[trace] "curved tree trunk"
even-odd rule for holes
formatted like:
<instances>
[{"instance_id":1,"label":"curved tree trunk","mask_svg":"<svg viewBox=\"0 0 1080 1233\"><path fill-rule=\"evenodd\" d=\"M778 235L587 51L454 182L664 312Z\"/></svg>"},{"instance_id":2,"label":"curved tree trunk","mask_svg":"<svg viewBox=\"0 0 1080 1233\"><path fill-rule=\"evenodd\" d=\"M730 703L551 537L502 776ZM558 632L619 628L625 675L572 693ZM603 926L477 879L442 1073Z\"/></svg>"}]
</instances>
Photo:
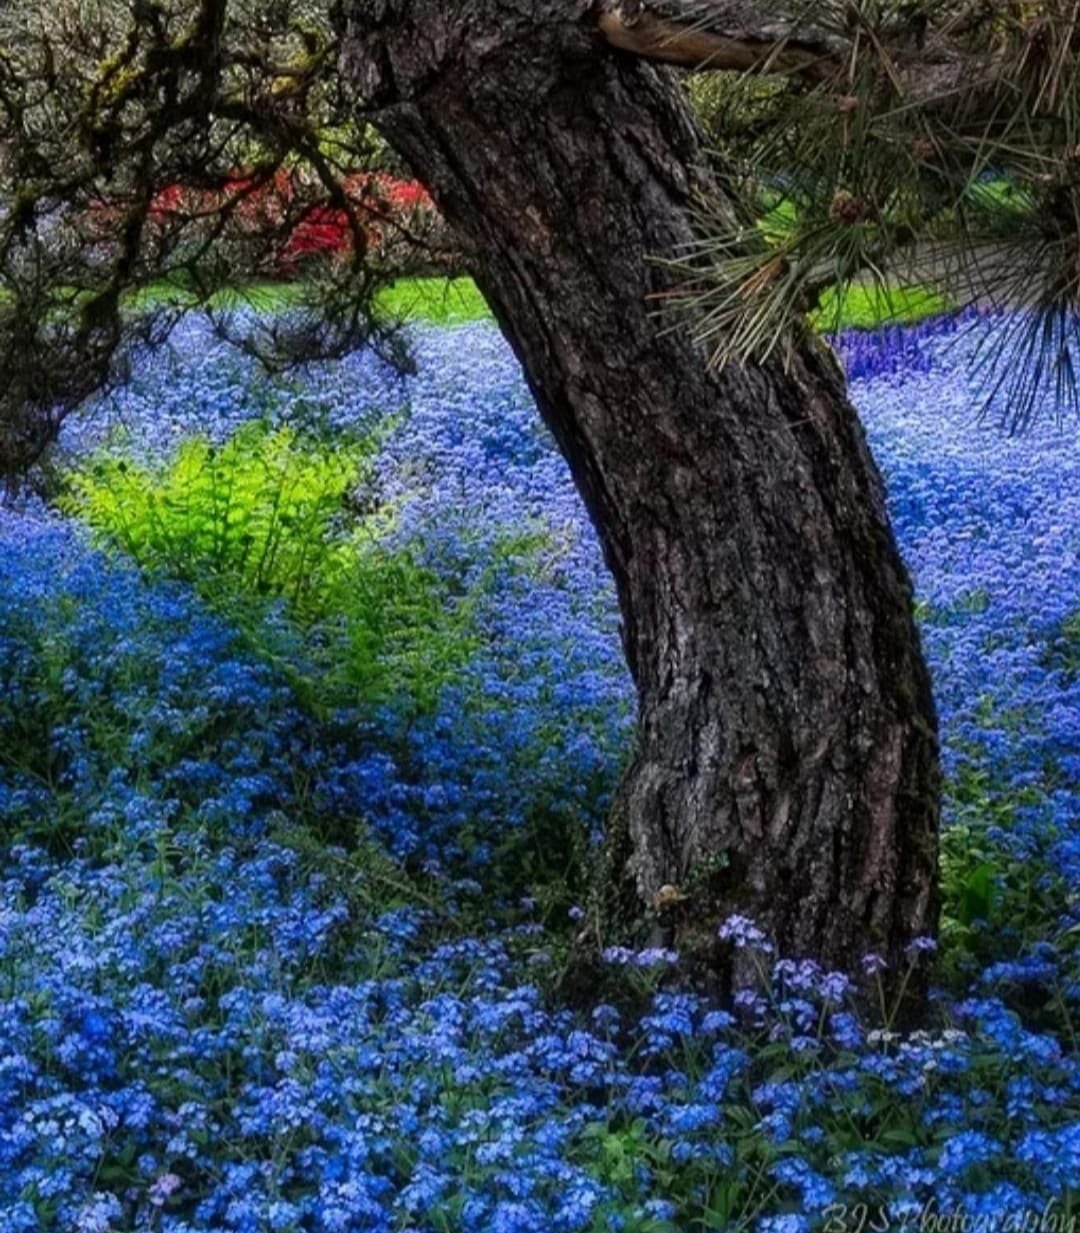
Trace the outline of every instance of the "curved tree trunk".
<instances>
[{"instance_id":1,"label":"curved tree trunk","mask_svg":"<svg viewBox=\"0 0 1080 1233\"><path fill-rule=\"evenodd\" d=\"M705 168L697 127L671 75L606 47L584 0L480 0L456 6L441 0L343 0L347 73L367 112L428 186L465 245L472 268L526 372L541 411L569 462L617 582L628 658L640 698L639 746L611 825L645 908L672 905L660 915L680 946L721 964L715 925L736 911L763 923L783 951L851 969L869 948L891 953L935 926L938 793L935 715L912 613L911 590L888 524L881 481L827 349L808 341L787 373L774 364L713 372L687 332L658 319L649 297L665 284L655 259L689 241L694 194L720 191Z\"/></svg>"}]
</instances>

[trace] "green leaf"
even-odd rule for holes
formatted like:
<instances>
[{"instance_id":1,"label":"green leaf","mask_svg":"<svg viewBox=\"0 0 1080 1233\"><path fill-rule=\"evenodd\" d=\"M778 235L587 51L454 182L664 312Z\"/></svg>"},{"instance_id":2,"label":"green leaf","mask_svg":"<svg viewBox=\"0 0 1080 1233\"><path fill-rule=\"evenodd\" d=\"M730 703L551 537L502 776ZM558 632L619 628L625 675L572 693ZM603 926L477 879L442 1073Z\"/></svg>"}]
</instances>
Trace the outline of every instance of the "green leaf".
<instances>
[{"instance_id":1,"label":"green leaf","mask_svg":"<svg viewBox=\"0 0 1080 1233\"><path fill-rule=\"evenodd\" d=\"M970 925L976 920L990 920L993 907L996 888L995 867L991 862L984 862L976 867L967 877L962 886L959 910L959 918L963 924Z\"/></svg>"}]
</instances>

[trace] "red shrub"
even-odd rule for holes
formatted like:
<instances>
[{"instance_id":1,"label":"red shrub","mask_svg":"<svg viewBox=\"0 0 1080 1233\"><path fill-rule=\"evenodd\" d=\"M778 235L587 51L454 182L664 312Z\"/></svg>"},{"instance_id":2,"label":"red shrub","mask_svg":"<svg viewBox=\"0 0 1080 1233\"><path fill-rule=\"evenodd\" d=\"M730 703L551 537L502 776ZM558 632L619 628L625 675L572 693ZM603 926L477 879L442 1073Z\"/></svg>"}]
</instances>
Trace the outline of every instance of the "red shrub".
<instances>
[{"instance_id":1,"label":"red shrub","mask_svg":"<svg viewBox=\"0 0 1080 1233\"><path fill-rule=\"evenodd\" d=\"M312 256L347 256L353 249L353 231L347 210L313 200L306 208L302 199L317 196L316 186L300 184L294 176L282 169L268 182L261 184L251 177L238 177L227 182L220 191L200 190L177 184L162 189L153 200L150 217L161 225L175 219L210 217L228 209L244 237L264 235L287 228L287 233L278 237L275 249L281 272L291 272L297 264ZM362 173L347 178L343 189L355 207L368 246L374 248L392 239L399 228L430 227L437 215L429 194L420 183L398 180L384 173Z\"/></svg>"}]
</instances>

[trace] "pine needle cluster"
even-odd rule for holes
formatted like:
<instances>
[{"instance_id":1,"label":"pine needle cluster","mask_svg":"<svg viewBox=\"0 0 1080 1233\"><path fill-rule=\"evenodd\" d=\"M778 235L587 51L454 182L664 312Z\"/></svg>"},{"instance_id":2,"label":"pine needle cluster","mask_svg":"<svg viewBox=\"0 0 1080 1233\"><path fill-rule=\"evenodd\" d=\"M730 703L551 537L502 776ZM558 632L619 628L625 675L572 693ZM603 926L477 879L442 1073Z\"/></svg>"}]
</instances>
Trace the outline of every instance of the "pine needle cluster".
<instances>
[{"instance_id":1,"label":"pine needle cluster","mask_svg":"<svg viewBox=\"0 0 1080 1233\"><path fill-rule=\"evenodd\" d=\"M822 0L783 10L757 4L761 27L780 31L771 59L752 73L707 73L691 84L714 138L726 195L699 202L699 241L674 262L684 276L680 295L717 364L788 353L823 290L870 282L886 293L898 285L930 286L957 312L971 308L1008 313L1009 328L979 375L993 405L1005 408L1012 427L1023 427L1048 399L1061 410L1077 407L1080 332L1080 4L1073 0ZM731 4L700 3L683 8L704 31L731 20ZM794 66L783 51L812 41L819 53Z\"/></svg>"}]
</instances>

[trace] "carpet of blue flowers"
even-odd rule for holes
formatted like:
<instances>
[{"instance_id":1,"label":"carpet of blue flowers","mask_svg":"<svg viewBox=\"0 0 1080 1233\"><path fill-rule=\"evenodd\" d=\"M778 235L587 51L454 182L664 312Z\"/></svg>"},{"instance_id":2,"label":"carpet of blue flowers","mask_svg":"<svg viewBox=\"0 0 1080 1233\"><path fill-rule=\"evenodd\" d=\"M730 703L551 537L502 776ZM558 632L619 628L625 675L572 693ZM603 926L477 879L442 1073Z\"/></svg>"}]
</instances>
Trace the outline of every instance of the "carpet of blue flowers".
<instances>
[{"instance_id":1,"label":"carpet of blue flowers","mask_svg":"<svg viewBox=\"0 0 1080 1233\"><path fill-rule=\"evenodd\" d=\"M1069 1230L1080 1220L1080 469L1073 433L1047 423L1016 439L978 423L965 338L939 326L846 346L856 400L889 483L895 524L913 574L943 722L948 777L944 855L947 906L930 1013L923 1031L898 1033L891 1005L868 1011L840 976L770 954L747 921L727 929L770 973L771 997L747 995L728 1012L671 986L664 953L609 952L607 980L590 1004L561 994L560 971L583 910L586 860L631 736L632 694L619 653L617 613L596 543L509 352L489 324L420 334L416 376L399 378L368 357L274 384L192 328L65 436L63 467L163 467L197 433L218 449L251 419L326 437L383 425L351 505L380 547L456 614L427 663L422 638L389 645L403 685L365 698L341 690L318 646L338 647L333 620L302 628L288 605L231 606L219 589L140 565L44 503L0 513L0 1233L146 1231L485 1233L857 1230L962 1214L971 1228Z\"/></svg>"}]
</instances>

